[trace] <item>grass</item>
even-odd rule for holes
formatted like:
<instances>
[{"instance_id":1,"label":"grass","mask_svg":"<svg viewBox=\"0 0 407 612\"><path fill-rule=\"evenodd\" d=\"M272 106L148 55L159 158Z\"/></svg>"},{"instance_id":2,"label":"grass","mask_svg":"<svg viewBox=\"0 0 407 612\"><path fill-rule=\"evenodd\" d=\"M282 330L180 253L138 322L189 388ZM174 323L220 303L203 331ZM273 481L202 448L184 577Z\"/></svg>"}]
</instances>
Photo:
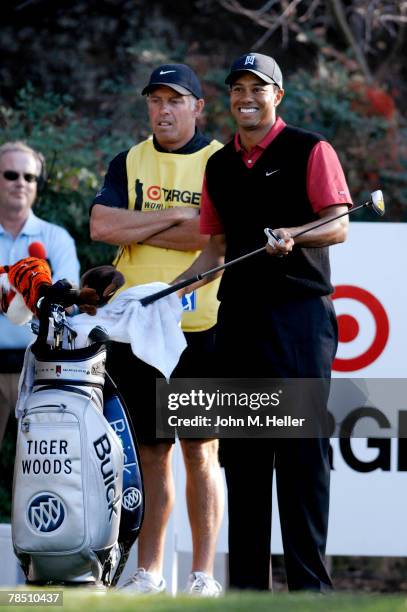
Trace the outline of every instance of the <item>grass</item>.
<instances>
[{"instance_id":1,"label":"grass","mask_svg":"<svg viewBox=\"0 0 407 612\"><path fill-rule=\"evenodd\" d=\"M193 598L185 596L181 596L174 598L168 596L138 597L120 593L96 594L81 590L65 590L63 608L51 606L57 611L67 612L81 610L89 612L189 612L331 612L407 612L407 597L402 595L360 594L335 594L324 596L303 593L295 594L239 593L231 593L217 599ZM50 606L36 606L29 606L37 612L44 610L50 611ZM15 610L16 606L1 605L1 610ZM29 608L19 605L20 610ZM4 595L2 594L1 603L4 603Z\"/></svg>"}]
</instances>

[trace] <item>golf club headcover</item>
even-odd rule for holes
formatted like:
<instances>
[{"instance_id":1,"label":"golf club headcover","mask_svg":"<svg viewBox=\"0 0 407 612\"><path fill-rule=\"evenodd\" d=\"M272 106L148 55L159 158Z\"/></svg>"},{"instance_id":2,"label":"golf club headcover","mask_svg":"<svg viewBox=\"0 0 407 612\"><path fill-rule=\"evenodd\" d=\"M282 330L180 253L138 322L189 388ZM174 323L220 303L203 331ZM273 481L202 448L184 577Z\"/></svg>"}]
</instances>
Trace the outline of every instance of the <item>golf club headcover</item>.
<instances>
[{"instance_id":1,"label":"golf club headcover","mask_svg":"<svg viewBox=\"0 0 407 612\"><path fill-rule=\"evenodd\" d=\"M45 260L33 257L29 257L21 260L12 265L0 266L0 309L8 318L13 324L22 325L30 320L33 314L37 314L36 305L40 297L44 295L48 287L52 286L51 273L50 268Z\"/></svg>"},{"instance_id":2,"label":"golf club headcover","mask_svg":"<svg viewBox=\"0 0 407 612\"><path fill-rule=\"evenodd\" d=\"M79 290L79 299L75 303L79 305L79 310L92 316L96 315L97 307L101 305L99 296L97 292L94 288L88 287L84 287Z\"/></svg>"},{"instance_id":3,"label":"golf club headcover","mask_svg":"<svg viewBox=\"0 0 407 612\"><path fill-rule=\"evenodd\" d=\"M125 281L123 274L117 270L113 265L102 265L86 271L82 276L80 283L81 289L82 291L86 289L94 289L99 297L98 305L101 306L105 305L108 301L120 287L124 285Z\"/></svg>"},{"instance_id":4,"label":"golf club headcover","mask_svg":"<svg viewBox=\"0 0 407 612\"><path fill-rule=\"evenodd\" d=\"M89 314L94 315L96 314L97 306L99 303L99 297L96 291L92 288L74 289L69 281L65 279L62 279L53 284L50 288L49 286L44 293L44 297L46 297L49 302L60 304L66 307L72 306L74 304L78 305L80 310Z\"/></svg>"},{"instance_id":5,"label":"golf club headcover","mask_svg":"<svg viewBox=\"0 0 407 612\"><path fill-rule=\"evenodd\" d=\"M46 297L50 301L68 306L75 303L79 304L82 311L91 314L96 314L96 306L99 302L99 296L95 289L89 287L74 291L70 282L64 279L52 284L51 273L48 263L43 259L31 257L20 260L12 265L0 266L0 312L4 313L11 322L17 325L22 325L30 321L33 315L38 315L37 304L40 297Z\"/></svg>"}]
</instances>

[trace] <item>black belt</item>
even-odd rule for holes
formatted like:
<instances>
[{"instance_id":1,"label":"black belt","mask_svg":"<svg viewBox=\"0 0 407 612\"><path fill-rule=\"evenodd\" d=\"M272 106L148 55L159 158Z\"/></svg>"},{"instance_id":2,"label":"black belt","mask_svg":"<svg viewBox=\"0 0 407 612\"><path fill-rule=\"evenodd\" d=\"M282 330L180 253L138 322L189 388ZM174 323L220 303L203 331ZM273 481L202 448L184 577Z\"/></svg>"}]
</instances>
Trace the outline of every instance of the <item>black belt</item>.
<instances>
[{"instance_id":1,"label":"black belt","mask_svg":"<svg viewBox=\"0 0 407 612\"><path fill-rule=\"evenodd\" d=\"M0 373L17 373L21 372L23 364L25 352L25 349L4 349L0 351Z\"/></svg>"}]
</instances>

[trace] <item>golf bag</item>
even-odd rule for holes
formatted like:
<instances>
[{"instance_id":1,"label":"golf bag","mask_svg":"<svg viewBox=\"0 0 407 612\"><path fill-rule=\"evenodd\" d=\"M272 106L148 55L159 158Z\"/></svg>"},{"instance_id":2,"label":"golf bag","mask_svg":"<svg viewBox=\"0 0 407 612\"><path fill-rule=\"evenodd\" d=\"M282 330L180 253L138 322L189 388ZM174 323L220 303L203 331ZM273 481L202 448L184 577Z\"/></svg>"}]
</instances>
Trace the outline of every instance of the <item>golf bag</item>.
<instances>
[{"instance_id":1,"label":"golf bag","mask_svg":"<svg viewBox=\"0 0 407 612\"><path fill-rule=\"evenodd\" d=\"M143 521L144 495L136 440L123 402L105 370L106 348L104 342L96 341L84 348L71 350L60 348L60 337L51 348L44 340L48 334L48 315L40 318L40 331L38 339L32 347L33 375L33 390L24 405L23 416L19 419L13 489L12 530L14 549L29 583L44 584L62 584L101 583L107 586L116 584ZM58 316L59 331L65 334L69 326L61 322L61 307Z\"/></svg>"}]
</instances>

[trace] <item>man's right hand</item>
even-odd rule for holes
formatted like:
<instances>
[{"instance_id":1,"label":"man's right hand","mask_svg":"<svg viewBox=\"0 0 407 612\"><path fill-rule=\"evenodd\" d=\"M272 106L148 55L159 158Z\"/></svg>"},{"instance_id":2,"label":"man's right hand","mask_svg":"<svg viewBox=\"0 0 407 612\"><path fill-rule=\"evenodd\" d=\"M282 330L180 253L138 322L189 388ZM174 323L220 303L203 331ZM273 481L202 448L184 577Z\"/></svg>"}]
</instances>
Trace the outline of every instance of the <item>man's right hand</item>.
<instances>
[{"instance_id":1,"label":"man's right hand","mask_svg":"<svg viewBox=\"0 0 407 612\"><path fill-rule=\"evenodd\" d=\"M269 239L266 245L266 251L269 255L274 256L280 257L288 255L292 250L294 245L294 241L290 233L284 228L280 228L272 231L272 235L267 233L267 227L265 231Z\"/></svg>"}]
</instances>

